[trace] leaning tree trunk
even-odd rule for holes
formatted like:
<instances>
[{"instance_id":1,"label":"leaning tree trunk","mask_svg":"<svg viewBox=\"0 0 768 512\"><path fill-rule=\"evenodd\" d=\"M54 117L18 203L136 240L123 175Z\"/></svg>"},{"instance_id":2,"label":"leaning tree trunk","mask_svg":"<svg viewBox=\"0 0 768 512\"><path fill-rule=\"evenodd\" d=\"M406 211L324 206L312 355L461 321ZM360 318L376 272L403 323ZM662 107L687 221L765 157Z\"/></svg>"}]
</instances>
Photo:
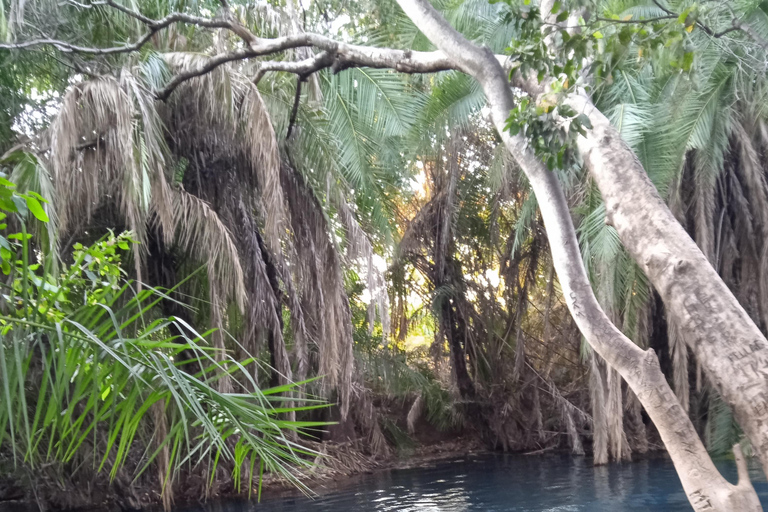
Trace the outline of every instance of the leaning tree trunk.
<instances>
[{"instance_id":1,"label":"leaning tree trunk","mask_svg":"<svg viewBox=\"0 0 768 512\"><path fill-rule=\"evenodd\" d=\"M457 32L424 0L397 0L402 8L418 27L458 68L474 77L482 86L490 105L493 121L504 143L528 177L538 201L549 237L553 261L569 308L582 333L593 348L619 372L636 394L657 427L676 468L689 500L695 510L748 511L763 510L746 473L746 464L740 452L736 451L740 479L737 485L730 484L717 471L687 415L678 402L661 371L655 353L641 349L622 334L609 320L596 300L583 265L576 236L565 197L555 175L534 155L523 137L510 135L505 129L506 120L513 105L513 97L504 70L493 54L472 44Z\"/></svg>"},{"instance_id":2,"label":"leaning tree trunk","mask_svg":"<svg viewBox=\"0 0 768 512\"><path fill-rule=\"evenodd\" d=\"M578 139L578 147L586 166L601 192L606 208L606 223L615 228L623 244L648 277L660 295L673 323L704 368L715 388L733 410L738 421L760 458L764 471L768 476L768 341L710 263L706 256L681 225L661 198L638 159L609 120L597 109L584 91L566 97L565 102L577 111L587 114L594 129ZM546 93L548 81L539 82L536 78L518 73L514 77L515 84L536 98ZM541 16L551 18L552 0L545 0L541 5ZM681 397L684 408L688 410L687 397Z\"/></svg>"},{"instance_id":3,"label":"leaning tree trunk","mask_svg":"<svg viewBox=\"0 0 768 512\"><path fill-rule=\"evenodd\" d=\"M684 339L706 371L707 376L724 399L732 407L738 421L761 459L764 470L768 475L768 342L757 326L662 200L636 157L604 115L597 110L585 96L579 96L568 99L577 110L587 112L593 125L586 138L580 138L579 149L589 170L600 190L606 206L607 222L616 229L624 245L652 282L679 329L685 333Z\"/></svg>"},{"instance_id":4,"label":"leaning tree trunk","mask_svg":"<svg viewBox=\"0 0 768 512\"><path fill-rule=\"evenodd\" d=\"M764 471L768 475L768 341L701 251L661 198L638 159L607 118L596 108L584 93L567 96L566 102L577 111L588 115L593 128L578 140L578 148L591 175L599 188L606 207L606 222L615 228L623 244L648 277L662 298L668 313L685 335L683 339L707 372L707 376L718 392L733 410L738 421L761 460ZM545 88L534 79L516 73L514 83L535 97L545 94Z\"/></svg>"}]
</instances>

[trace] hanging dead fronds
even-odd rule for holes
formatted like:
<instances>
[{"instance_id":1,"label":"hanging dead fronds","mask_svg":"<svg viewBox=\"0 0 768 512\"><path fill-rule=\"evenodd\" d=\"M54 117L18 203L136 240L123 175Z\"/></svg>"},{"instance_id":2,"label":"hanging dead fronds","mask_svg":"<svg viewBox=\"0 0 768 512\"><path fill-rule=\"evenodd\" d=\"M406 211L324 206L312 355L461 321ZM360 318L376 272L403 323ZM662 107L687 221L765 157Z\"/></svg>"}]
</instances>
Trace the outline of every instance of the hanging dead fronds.
<instances>
[{"instance_id":1,"label":"hanging dead fronds","mask_svg":"<svg viewBox=\"0 0 768 512\"><path fill-rule=\"evenodd\" d=\"M345 289L341 261L337 248L331 237L328 222L321 205L299 173L288 165L283 165L281 169L281 182L290 213L291 227L296 241L294 245L296 282L300 284L301 298L306 313L307 331L317 350L318 374L324 376L321 387L326 393L330 390L337 390L341 409L342 419L346 419L350 404L354 366L351 314Z\"/></svg>"},{"instance_id":2,"label":"hanging dead fronds","mask_svg":"<svg viewBox=\"0 0 768 512\"><path fill-rule=\"evenodd\" d=\"M288 215L280 181L280 157L275 133L266 107L256 86L250 82L239 110L242 134L242 143L249 152L249 164L256 176L262 205L265 228L265 237L272 254L282 254L281 242L286 238L289 224Z\"/></svg>"},{"instance_id":3,"label":"hanging dead fronds","mask_svg":"<svg viewBox=\"0 0 768 512\"><path fill-rule=\"evenodd\" d=\"M387 339L391 331L389 295L385 277L381 271L374 265L374 250L368 235L364 232L343 195L340 191L336 190L332 197L340 220L346 231L346 256L351 261L360 261L365 262L365 277L370 297L367 314L368 330L370 335L373 331L374 323L377 315L382 325L383 339Z\"/></svg>"},{"instance_id":4,"label":"hanging dead fronds","mask_svg":"<svg viewBox=\"0 0 768 512\"><path fill-rule=\"evenodd\" d=\"M133 230L142 215L139 206L132 202L141 191L140 185L142 178L134 157L134 106L129 96L117 80L110 76L84 82L71 88L63 98L60 113L52 124L50 136L51 143L50 156L51 165L60 203L57 207L62 231L67 230L72 219L87 223L96 209L108 198L121 198L121 205L126 211L129 227Z\"/></svg>"},{"instance_id":5,"label":"hanging dead fronds","mask_svg":"<svg viewBox=\"0 0 768 512\"><path fill-rule=\"evenodd\" d=\"M206 202L197 197L182 190L174 190L171 195L173 202L173 212L176 237L176 243L201 261L205 262L209 269L209 279L214 279L226 300L233 300L241 311L245 309L246 297L243 271L235 242L229 230Z\"/></svg>"},{"instance_id":6,"label":"hanging dead fronds","mask_svg":"<svg viewBox=\"0 0 768 512\"><path fill-rule=\"evenodd\" d=\"M415 433L415 429L416 423L420 417L423 411L424 407L424 401L421 392L414 401L409 410L407 417L407 425L409 434L413 435Z\"/></svg>"}]
</instances>

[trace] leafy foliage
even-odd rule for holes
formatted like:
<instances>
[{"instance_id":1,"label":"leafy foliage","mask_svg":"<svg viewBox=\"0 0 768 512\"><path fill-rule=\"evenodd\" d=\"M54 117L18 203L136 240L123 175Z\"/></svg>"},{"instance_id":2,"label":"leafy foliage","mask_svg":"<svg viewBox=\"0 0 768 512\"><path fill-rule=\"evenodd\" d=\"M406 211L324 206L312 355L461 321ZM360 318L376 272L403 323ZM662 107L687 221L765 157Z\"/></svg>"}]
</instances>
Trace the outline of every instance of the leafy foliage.
<instances>
[{"instance_id":1,"label":"leafy foliage","mask_svg":"<svg viewBox=\"0 0 768 512\"><path fill-rule=\"evenodd\" d=\"M293 475L292 465L309 465L302 457L310 452L291 441L287 433L322 425L315 422L298 422L281 419L285 413L325 406L319 403L297 407L278 394L290 387L261 390L247 368L255 363L251 358L237 361L228 356L215 357L217 350L206 340L212 333L199 334L181 319L158 316L158 304L169 292L150 288L137 292L121 267L121 256L134 242L129 233L108 236L91 246L74 245L71 264L64 266L59 276L47 272L44 266L31 262L31 236L26 231L24 219L34 214L42 223L47 220L35 193L20 194L5 177L1 183L4 215L12 215L23 230L3 237L2 257L7 280L0 305L0 376L3 400L0 409L0 447L9 447L14 463L37 469L53 464L55 468L77 468L81 471L108 472L113 479L126 468L137 479L151 464L158 464L164 487L184 468L205 463L213 474L219 464L229 466L235 483L259 481L264 470L276 472L300 485ZM226 374L238 384L232 393L221 393L215 384Z\"/></svg>"}]
</instances>

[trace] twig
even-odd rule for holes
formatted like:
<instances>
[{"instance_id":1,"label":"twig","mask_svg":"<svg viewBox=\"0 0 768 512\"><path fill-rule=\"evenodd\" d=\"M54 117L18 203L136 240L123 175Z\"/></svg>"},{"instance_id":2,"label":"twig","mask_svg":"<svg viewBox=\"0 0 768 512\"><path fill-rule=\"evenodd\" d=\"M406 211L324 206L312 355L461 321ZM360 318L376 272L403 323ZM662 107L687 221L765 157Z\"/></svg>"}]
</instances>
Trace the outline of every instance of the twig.
<instances>
[{"instance_id":1,"label":"twig","mask_svg":"<svg viewBox=\"0 0 768 512\"><path fill-rule=\"evenodd\" d=\"M287 130L286 139L290 139L296 119L300 102L301 96L302 83L303 81L302 76L297 76L295 95L294 101L290 117L288 129Z\"/></svg>"},{"instance_id":2,"label":"twig","mask_svg":"<svg viewBox=\"0 0 768 512\"><path fill-rule=\"evenodd\" d=\"M599 17L595 20L599 21L620 24L640 24L653 23L664 20L673 19L677 18L677 16L673 14L668 15L651 18L634 20L632 19L627 20L617 19L612 19Z\"/></svg>"}]
</instances>

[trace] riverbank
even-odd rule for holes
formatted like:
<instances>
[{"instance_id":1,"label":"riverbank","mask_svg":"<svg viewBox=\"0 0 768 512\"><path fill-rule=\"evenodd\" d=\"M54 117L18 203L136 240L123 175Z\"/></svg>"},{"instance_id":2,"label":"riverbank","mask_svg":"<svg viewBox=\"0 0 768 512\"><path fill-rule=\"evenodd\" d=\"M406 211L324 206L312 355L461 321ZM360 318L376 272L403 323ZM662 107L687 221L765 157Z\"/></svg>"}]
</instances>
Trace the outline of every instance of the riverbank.
<instances>
[{"instance_id":1,"label":"riverbank","mask_svg":"<svg viewBox=\"0 0 768 512\"><path fill-rule=\"evenodd\" d=\"M4 512L53 512L59 511L80 512L125 512L139 508L150 511L161 511L161 498L156 488L140 487L129 489L119 481L109 482L104 478L93 479L86 489L75 489L59 482L37 481L46 488L30 490L19 477L1 476L0 481L0 509ZM417 468L447 459L479 454L488 450L476 439L462 436L452 439L393 452L386 457L365 455L354 443L316 443L310 448L320 453L310 470L297 471L295 475L305 484L310 493L322 494L342 481L358 475L394 469ZM183 507L208 501L237 498L248 494L247 489L238 494L232 481L227 477L221 478L207 493L202 489L203 481L190 474L183 482L178 482L179 489L175 494L174 506ZM297 490L287 479L268 473L263 480L261 488L262 496L279 497L283 495L296 494ZM74 499L73 493L82 493L82 498ZM192 496L204 496L205 500L188 498ZM88 501L84 500L86 495L93 497ZM254 496L259 489L253 489ZM127 493L132 497L126 500Z\"/></svg>"}]
</instances>

